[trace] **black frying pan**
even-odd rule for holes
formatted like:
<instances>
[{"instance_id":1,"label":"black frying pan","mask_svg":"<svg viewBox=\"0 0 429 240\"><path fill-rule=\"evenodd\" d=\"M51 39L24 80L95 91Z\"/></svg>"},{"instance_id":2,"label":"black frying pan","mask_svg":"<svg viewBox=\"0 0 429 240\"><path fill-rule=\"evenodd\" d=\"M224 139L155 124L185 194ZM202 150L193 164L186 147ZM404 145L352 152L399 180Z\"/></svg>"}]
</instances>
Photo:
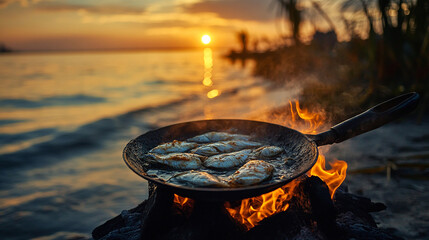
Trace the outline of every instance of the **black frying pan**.
<instances>
[{"instance_id":1,"label":"black frying pan","mask_svg":"<svg viewBox=\"0 0 429 240\"><path fill-rule=\"evenodd\" d=\"M408 113L415 109L418 103L419 97L418 93L408 93L382 103L360 114L337 125L325 132L315 135L305 135L295 130L279 125L263 122L244 120L227 119L194 121L176 124L150 131L130 141L123 151L123 158L128 167L141 177L167 190L185 197L203 200L225 201L236 200L257 196L275 190L310 170L316 162L318 157L318 146L337 143L379 127ZM286 171L282 180L247 187L229 188L206 188L181 186L169 183L147 174L149 165L140 157L154 147L162 143L178 140L182 141L197 135L212 131L231 131L232 128L237 133L255 136L256 141L264 142L285 148L288 152L292 152L295 160L291 164L285 165Z\"/></svg>"}]
</instances>

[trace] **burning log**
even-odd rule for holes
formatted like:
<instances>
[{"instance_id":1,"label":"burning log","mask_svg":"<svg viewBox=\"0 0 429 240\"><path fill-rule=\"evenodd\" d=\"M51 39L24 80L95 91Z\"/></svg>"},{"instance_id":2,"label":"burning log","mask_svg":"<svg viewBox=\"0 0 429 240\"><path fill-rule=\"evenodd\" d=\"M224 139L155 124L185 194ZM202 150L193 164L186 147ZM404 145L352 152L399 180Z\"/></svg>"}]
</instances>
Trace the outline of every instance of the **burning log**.
<instances>
[{"instance_id":1,"label":"burning log","mask_svg":"<svg viewBox=\"0 0 429 240\"><path fill-rule=\"evenodd\" d=\"M377 227L369 212L380 211L386 208L382 203L373 203L369 199L348 193L346 188L339 188L332 202L327 185L318 177L309 177L303 176L294 189L294 194L288 201L288 209L275 214L262 220L255 226L248 231L245 225L234 219L224 206L224 202L207 202L182 198L159 187L153 189L149 198L137 207L128 211L124 211L118 216L109 221L93 230L93 239L240 239L244 240L263 239L400 239ZM230 202L225 205L232 206L236 205L240 202Z\"/></svg>"}]
</instances>

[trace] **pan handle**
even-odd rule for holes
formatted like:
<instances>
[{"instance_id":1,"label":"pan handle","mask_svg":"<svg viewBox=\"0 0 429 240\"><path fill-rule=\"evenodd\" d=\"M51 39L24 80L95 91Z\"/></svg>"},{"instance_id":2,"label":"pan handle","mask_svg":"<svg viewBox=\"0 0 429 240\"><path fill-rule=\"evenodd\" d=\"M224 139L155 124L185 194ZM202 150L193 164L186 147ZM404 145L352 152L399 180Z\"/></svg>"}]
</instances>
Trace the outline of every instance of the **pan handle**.
<instances>
[{"instance_id":1,"label":"pan handle","mask_svg":"<svg viewBox=\"0 0 429 240\"><path fill-rule=\"evenodd\" d=\"M411 92L391 99L379 104L356 116L342 122L334 126L328 131L315 135L306 135L311 139L319 146L342 142L353 137L375 129L387 123L397 119L413 111L417 107L419 100L419 94L415 92Z\"/></svg>"}]
</instances>

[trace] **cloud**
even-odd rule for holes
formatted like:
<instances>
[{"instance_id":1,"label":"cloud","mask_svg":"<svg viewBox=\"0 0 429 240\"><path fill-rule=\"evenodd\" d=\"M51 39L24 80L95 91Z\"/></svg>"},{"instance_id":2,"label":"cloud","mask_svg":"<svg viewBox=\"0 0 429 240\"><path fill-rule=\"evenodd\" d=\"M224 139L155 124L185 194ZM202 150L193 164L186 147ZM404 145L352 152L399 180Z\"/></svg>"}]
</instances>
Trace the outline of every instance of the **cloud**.
<instances>
[{"instance_id":1,"label":"cloud","mask_svg":"<svg viewBox=\"0 0 429 240\"><path fill-rule=\"evenodd\" d=\"M94 6L90 5L82 5L60 4L47 3L41 4L35 8L40 11L53 12L77 11L95 14L101 14L112 15L117 14L138 15L143 13L147 10L144 7L113 5Z\"/></svg>"},{"instance_id":2,"label":"cloud","mask_svg":"<svg viewBox=\"0 0 429 240\"><path fill-rule=\"evenodd\" d=\"M195 23L187 21L179 20L167 20L163 21L148 21L143 23L144 26L148 28L173 28L171 27L178 28L186 29L189 28L201 28L208 27L213 30L232 30L236 29L231 25L227 25L217 24L213 23L207 24L203 22Z\"/></svg>"},{"instance_id":3,"label":"cloud","mask_svg":"<svg viewBox=\"0 0 429 240\"><path fill-rule=\"evenodd\" d=\"M21 3L19 4L23 7L26 7L30 5L28 4L33 4L41 1L39 0L0 0L0 8L4 8L13 3L16 2Z\"/></svg>"},{"instance_id":4,"label":"cloud","mask_svg":"<svg viewBox=\"0 0 429 240\"><path fill-rule=\"evenodd\" d=\"M268 21L274 19L275 16L274 11L270 11L270 1L254 0L221 0L217 1L209 0L210 1L205 1L182 5L182 9L186 12L191 13L213 13L218 15L219 17L227 19L249 20L254 21Z\"/></svg>"},{"instance_id":5,"label":"cloud","mask_svg":"<svg viewBox=\"0 0 429 240\"><path fill-rule=\"evenodd\" d=\"M164 28L180 28L184 29L195 28L207 28L220 30L225 29L231 30L233 26L237 25L237 20L229 20L219 17L212 13L194 14L179 12L157 13L153 13L149 11L145 14L136 15L128 14L94 15L84 11L78 10L82 18L82 23L93 24L111 24L109 23L126 24L129 26L139 26L146 30L153 28L161 29Z\"/></svg>"}]
</instances>

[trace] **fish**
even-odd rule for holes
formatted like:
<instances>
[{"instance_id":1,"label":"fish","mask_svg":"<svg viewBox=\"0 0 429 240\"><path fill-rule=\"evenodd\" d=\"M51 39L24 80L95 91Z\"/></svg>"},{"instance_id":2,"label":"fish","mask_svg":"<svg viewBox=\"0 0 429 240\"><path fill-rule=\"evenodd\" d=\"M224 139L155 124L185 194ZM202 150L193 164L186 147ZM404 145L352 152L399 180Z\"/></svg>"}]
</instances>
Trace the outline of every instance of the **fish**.
<instances>
[{"instance_id":1,"label":"fish","mask_svg":"<svg viewBox=\"0 0 429 240\"><path fill-rule=\"evenodd\" d=\"M179 153L186 152L200 145L198 143L188 142L175 140L172 142L170 142L159 145L153 148L148 152L150 153L165 154L172 153Z\"/></svg>"},{"instance_id":2,"label":"fish","mask_svg":"<svg viewBox=\"0 0 429 240\"><path fill-rule=\"evenodd\" d=\"M170 182L191 185L197 187L229 187L229 185L223 180L217 177L206 172L192 170L190 171L189 171L177 174L169 179L168 181Z\"/></svg>"},{"instance_id":3,"label":"fish","mask_svg":"<svg viewBox=\"0 0 429 240\"><path fill-rule=\"evenodd\" d=\"M149 154L144 155L143 159L150 163L155 163L170 167L175 169L190 170L200 169L202 165L202 161L206 159L206 157L199 155L191 153L170 153L165 155L152 153L147 153Z\"/></svg>"},{"instance_id":4,"label":"fish","mask_svg":"<svg viewBox=\"0 0 429 240\"><path fill-rule=\"evenodd\" d=\"M192 153L195 153L200 155L209 156L225 153L228 153L238 151L244 149L260 147L262 143L250 141L238 140L232 140L228 141L224 141L206 144L191 150Z\"/></svg>"},{"instance_id":5,"label":"fish","mask_svg":"<svg viewBox=\"0 0 429 240\"><path fill-rule=\"evenodd\" d=\"M274 146L264 146L254 150L251 155L251 158L256 159L264 159L273 157L279 154L284 151L284 149L280 147Z\"/></svg>"},{"instance_id":6,"label":"fish","mask_svg":"<svg viewBox=\"0 0 429 240\"><path fill-rule=\"evenodd\" d=\"M256 184L264 181L272 176L274 170L274 166L262 160L251 160L245 164L230 176L230 180L227 182L232 186L248 186Z\"/></svg>"},{"instance_id":7,"label":"fish","mask_svg":"<svg viewBox=\"0 0 429 240\"><path fill-rule=\"evenodd\" d=\"M252 136L240 134L234 134L223 132L208 132L201 135L199 135L188 139L186 140L190 142L205 143L216 142L230 140L250 140Z\"/></svg>"},{"instance_id":8,"label":"fish","mask_svg":"<svg viewBox=\"0 0 429 240\"><path fill-rule=\"evenodd\" d=\"M222 169L228 169L234 167L240 166L240 165L244 164L249 157L252 151L251 149L245 149L247 150L243 150L235 152L216 155L208 157L203 163L204 166L209 168Z\"/></svg>"}]
</instances>

